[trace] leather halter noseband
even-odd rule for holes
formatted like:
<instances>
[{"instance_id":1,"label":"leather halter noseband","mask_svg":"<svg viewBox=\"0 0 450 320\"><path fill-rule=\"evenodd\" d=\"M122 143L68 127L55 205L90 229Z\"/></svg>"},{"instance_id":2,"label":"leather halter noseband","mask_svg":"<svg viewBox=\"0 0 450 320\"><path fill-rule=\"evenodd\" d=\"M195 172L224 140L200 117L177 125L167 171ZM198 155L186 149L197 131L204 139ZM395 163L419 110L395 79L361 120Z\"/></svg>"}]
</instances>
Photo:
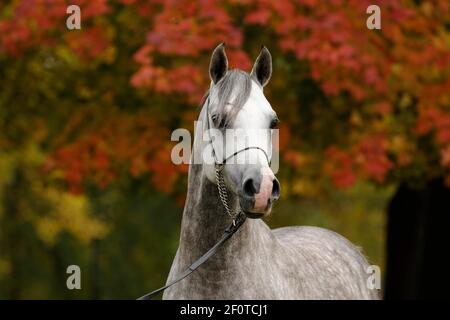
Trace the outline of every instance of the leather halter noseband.
<instances>
[{"instance_id":1,"label":"leather halter noseband","mask_svg":"<svg viewBox=\"0 0 450 320\"><path fill-rule=\"evenodd\" d=\"M220 199L228 215L232 218L232 222L230 226L226 228L220 240L203 255L188 267L185 271L180 274L172 281L164 286L145 295L136 300L148 300L187 277L216 253L219 248L242 226L246 219L245 215L240 208L233 214L228 205L228 200L227 189L223 177L222 170L228 160L232 158L241 152L252 149L257 149L262 151L266 157L266 158L270 166L270 159L265 150L257 146L250 147L246 147L233 153L222 161L221 162L217 161L216 154L211 137L209 135L214 160L216 180ZM208 98L206 108L207 126L208 134L210 134L209 130L211 129L210 121L209 106L210 99Z\"/></svg>"}]
</instances>

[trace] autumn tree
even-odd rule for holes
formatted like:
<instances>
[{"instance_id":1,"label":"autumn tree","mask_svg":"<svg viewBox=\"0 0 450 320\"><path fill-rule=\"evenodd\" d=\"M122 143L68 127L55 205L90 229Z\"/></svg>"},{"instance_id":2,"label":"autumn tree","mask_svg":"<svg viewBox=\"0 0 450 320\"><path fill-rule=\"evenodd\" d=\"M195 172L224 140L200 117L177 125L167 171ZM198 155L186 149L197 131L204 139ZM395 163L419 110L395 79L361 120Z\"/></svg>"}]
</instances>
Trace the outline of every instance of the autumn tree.
<instances>
[{"instance_id":1,"label":"autumn tree","mask_svg":"<svg viewBox=\"0 0 450 320\"><path fill-rule=\"evenodd\" d=\"M52 198L55 193L64 193L63 198L85 212L82 216L98 227L90 231L90 238L103 238L109 229L100 216L86 214L83 199L94 194L107 195L112 186L125 183L131 179L150 181L151 187L182 204L185 192L186 166L176 166L170 162L170 132L177 127L193 128L192 122L197 116L199 103L209 84L207 68L211 51L218 43L225 42L231 67L249 70L261 44L267 45L274 58L274 75L265 93L281 120L280 133L281 169L279 173L284 197L316 197L336 188L349 188L359 180L382 186L404 184L422 188L430 180L440 176L450 187L450 4L444 0L428 1L310 0L288 1L245 0L209 1L170 0L66 1L25 0L0 3L0 108L0 170L14 163L18 172L28 172L28 179L14 181L31 188L54 209ZM32 224L40 240L50 242L62 229L80 238L85 231L64 227L64 216L56 210L37 219ZM82 17L82 30L65 29L66 9L69 4L80 5ZM382 30L366 29L367 7L375 3L381 8ZM22 158L25 153L34 153L35 161L4 160ZM36 174L45 182L42 186L32 186ZM25 206L34 200L24 198Z\"/></svg>"}]
</instances>

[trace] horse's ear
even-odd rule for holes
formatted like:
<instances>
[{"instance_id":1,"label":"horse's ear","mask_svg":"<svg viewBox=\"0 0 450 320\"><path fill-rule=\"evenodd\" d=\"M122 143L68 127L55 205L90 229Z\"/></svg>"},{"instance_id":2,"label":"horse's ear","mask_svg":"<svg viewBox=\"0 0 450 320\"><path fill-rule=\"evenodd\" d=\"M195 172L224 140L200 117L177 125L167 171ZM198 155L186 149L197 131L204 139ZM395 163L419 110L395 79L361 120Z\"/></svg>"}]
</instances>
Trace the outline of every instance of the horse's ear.
<instances>
[{"instance_id":1,"label":"horse's ear","mask_svg":"<svg viewBox=\"0 0 450 320\"><path fill-rule=\"evenodd\" d=\"M259 55L256 60L251 72L251 76L258 81L261 86L263 87L267 84L270 79L272 72L272 58L270 53L268 49L264 46L263 46Z\"/></svg>"},{"instance_id":2,"label":"horse's ear","mask_svg":"<svg viewBox=\"0 0 450 320\"><path fill-rule=\"evenodd\" d=\"M221 42L215 49L212 54L210 65L209 69L210 77L214 84L215 84L221 80L226 73L228 69L228 60L225 53L225 44Z\"/></svg>"}]
</instances>

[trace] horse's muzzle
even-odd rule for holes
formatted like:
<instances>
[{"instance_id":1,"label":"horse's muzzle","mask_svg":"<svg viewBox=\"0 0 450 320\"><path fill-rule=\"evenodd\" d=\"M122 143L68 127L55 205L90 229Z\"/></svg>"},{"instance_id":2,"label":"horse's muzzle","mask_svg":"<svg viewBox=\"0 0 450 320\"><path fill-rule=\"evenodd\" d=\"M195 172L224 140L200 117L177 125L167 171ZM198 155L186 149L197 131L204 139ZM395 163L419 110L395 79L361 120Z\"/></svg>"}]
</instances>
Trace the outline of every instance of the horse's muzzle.
<instances>
[{"instance_id":1,"label":"horse's muzzle","mask_svg":"<svg viewBox=\"0 0 450 320\"><path fill-rule=\"evenodd\" d=\"M245 174L240 192L238 192L241 207L249 218L261 218L270 214L273 202L275 202L280 197L280 186L278 181L271 170L267 166L258 170L250 170Z\"/></svg>"}]
</instances>

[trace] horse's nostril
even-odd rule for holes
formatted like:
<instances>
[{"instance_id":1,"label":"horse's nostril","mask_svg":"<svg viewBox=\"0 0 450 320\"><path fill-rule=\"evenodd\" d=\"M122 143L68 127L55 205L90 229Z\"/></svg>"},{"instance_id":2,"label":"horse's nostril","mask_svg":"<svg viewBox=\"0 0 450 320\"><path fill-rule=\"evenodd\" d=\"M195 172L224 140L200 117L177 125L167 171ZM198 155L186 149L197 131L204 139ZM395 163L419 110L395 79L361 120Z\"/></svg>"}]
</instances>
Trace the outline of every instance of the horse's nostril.
<instances>
[{"instance_id":1,"label":"horse's nostril","mask_svg":"<svg viewBox=\"0 0 450 320\"><path fill-rule=\"evenodd\" d=\"M280 186L279 181L275 178L273 181L272 192L272 196L273 200L277 200L279 198L280 194Z\"/></svg>"},{"instance_id":2,"label":"horse's nostril","mask_svg":"<svg viewBox=\"0 0 450 320\"><path fill-rule=\"evenodd\" d=\"M246 195L251 197L255 195L256 193L256 188L254 184L254 180L251 178L250 178L246 180L245 181L243 185L243 193Z\"/></svg>"}]
</instances>

